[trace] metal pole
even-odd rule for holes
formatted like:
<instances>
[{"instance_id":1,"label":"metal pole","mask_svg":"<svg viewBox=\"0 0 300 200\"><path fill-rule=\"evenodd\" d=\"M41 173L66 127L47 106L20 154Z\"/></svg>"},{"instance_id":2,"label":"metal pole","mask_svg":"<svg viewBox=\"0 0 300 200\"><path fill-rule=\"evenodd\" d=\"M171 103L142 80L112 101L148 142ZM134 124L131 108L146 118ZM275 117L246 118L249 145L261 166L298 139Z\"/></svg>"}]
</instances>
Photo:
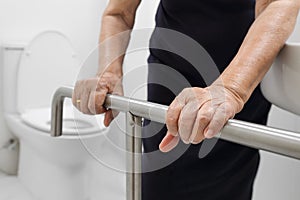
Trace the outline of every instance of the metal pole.
<instances>
[{"instance_id":1,"label":"metal pole","mask_svg":"<svg viewBox=\"0 0 300 200\"><path fill-rule=\"evenodd\" d=\"M241 121L232 119L225 125L218 137L221 139L240 144L258 149L264 150L275 153L294 158L300 159L300 133L288 131L256 124ZM117 110L120 110L126 112L130 112L134 115L138 116L158 122L165 123L168 106L158 104L119 96L108 95L106 101L106 107Z\"/></svg>"},{"instance_id":2,"label":"metal pole","mask_svg":"<svg viewBox=\"0 0 300 200\"><path fill-rule=\"evenodd\" d=\"M237 120L229 120L221 132L220 138L225 140L259 149L264 150L294 158L300 159L300 133L264 126ZM125 112L130 112L132 115L137 116L161 123L165 123L166 113L168 109L168 106L158 104L114 95L107 95L105 106L109 108ZM62 113L63 101L65 97L71 97L73 89L66 87L58 89L54 95L52 105L51 134L53 136L60 136L62 133Z\"/></svg>"},{"instance_id":3,"label":"metal pole","mask_svg":"<svg viewBox=\"0 0 300 200\"><path fill-rule=\"evenodd\" d=\"M128 200L132 200L134 199L135 187L134 189L135 183L135 174L133 173L135 160L134 159L134 154L130 153L133 152L134 152L134 134L135 128L134 121L134 117L131 113L127 112L126 115L126 199Z\"/></svg>"},{"instance_id":4,"label":"metal pole","mask_svg":"<svg viewBox=\"0 0 300 200\"><path fill-rule=\"evenodd\" d=\"M141 189L142 183L142 177L141 179L142 171L142 126L142 118L140 117L135 116L134 119L135 124L134 137L133 135L134 141L134 149L132 153L134 154L134 171L132 171L132 173L134 176L134 184L132 189L134 192L134 200L141 200L142 198L142 187Z\"/></svg>"},{"instance_id":5,"label":"metal pole","mask_svg":"<svg viewBox=\"0 0 300 200\"><path fill-rule=\"evenodd\" d=\"M141 200L141 162L142 146L141 131L142 133L141 127L142 129L142 118L138 117L135 116L128 112L126 114L126 148L127 152L126 165L127 169L126 178L126 196L128 200Z\"/></svg>"},{"instance_id":6,"label":"metal pole","mask_svg":"<svg viewBox=\"0 0 300 200\"><path fill-rule=\"evenodd\" d=\"M51 136L57 137L62 135L62 125L63 107L64 99L67 98L72 98L73 88L69 87L61 87L54 93L52 101L51 114Z\"/></svg>"},{"instance_id":7,"label":"metal pole","mask_svg":"<svg viewBox=\"0 0 300 200\"><path fill-rule=\"evenodd\" d=\"M121 96L113 95L108 94L106 98L105 105L104 104L105 107L124 112L129 112L134 115L137 116L151 120L156 122L165 123L166 113L168 109L168 106L163 105L159 104L131 98Z\"/></svg>"}]
</instances>

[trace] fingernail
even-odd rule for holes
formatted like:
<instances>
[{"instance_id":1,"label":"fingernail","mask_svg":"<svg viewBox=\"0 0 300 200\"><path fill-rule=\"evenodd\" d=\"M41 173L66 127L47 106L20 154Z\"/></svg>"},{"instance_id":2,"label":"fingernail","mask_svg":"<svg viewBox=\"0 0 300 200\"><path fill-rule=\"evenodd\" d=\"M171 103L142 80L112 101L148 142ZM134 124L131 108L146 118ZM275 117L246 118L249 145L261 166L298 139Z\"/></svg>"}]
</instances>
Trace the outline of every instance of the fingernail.
<instances>
[{"instance_id":1,"label":"fingernail","mask_svg":"<svg viewBox=\"0 0 300 200\"><path fill-rule=\"evenodd\" d=\"M189 138L189 142L190 144L194 144L194 138Z\"/></svg>"},{"instance_id":2,"label":"fingernail","mask_svg":"<svg viewBox=\"0 0 300 200\"><path fill-rule=\"evenodd\" d=\"M185 144L190 144L190 140L188 139L182 139L182 142Z\"/></svg>"},{"instance_id":3,"label":"fingernail","mask_svg":"<svg viewBox=\"0 0 300 200\"><path fill-rule=\"evenodd\" d=\"M112 120L108 119L109 120L104 120L104 123L105 127L109 127L110 124Z\"/></svg>"},{"instance_id":4,"label":"fingernail","mask_svg":"<svg viewBox=\"0 0 300 200\"><path fill-rule=\"evenodd\" d=\"M179 137L174 137L170 135L166 135L161 142L159 146L160 151L164 152L168 152L172 150L172 149L176 147L179 141Z\"/></svg>"},{"instance_id":5,"label":"fingernail","mask_svg":"<svg viewBox=\"0 0 300 200\"><path fill-rule=\"evenodd\" d=\"M205 137L209 139L213 137L214 135L213 131L209 129L209 130L206 131L205 136Z\"/></svg>"}]
</instances>

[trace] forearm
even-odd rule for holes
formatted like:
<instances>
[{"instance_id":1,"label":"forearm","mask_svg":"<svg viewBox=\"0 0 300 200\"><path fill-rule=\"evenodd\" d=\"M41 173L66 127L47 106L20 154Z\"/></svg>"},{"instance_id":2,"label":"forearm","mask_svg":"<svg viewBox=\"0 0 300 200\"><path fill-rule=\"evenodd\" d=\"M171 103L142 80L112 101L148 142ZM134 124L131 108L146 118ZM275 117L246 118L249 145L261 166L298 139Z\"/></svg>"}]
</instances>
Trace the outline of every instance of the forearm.
<instances>
[{"instance_id":1,"label":"forearm","mask_svg":"<svg viewBox=\"0 0 300 200\"><path fill-rule=\"evenodd\" d=\"M122 75L122 65L125 53L129 42L131 29L133 28L134 23L135 13L139 3L139 1L135 0L131 1L131 3L121 0L116 0L118 1L111 0L104 13L102 17L102 21L100 34L99 39L99 66L98 75L100 75L104 70L112 72L120 76Z\"/></svg>"},{"instance_id":2,"label":"forearm","mask_svg":"<svg viewBox=\"0 0 300 200\"><path fill-rule=\"evenodd\" d=\"M240 48L237 54L230 64L216 82L222 83L228 89L232 92L245 103L249 98L254 90L262 79L286 41L292 32L295 25L299 9L299 3L295 3L299 0L278 0L269 4L257 18L251 27Z\"/></svg>"}]
</instances>

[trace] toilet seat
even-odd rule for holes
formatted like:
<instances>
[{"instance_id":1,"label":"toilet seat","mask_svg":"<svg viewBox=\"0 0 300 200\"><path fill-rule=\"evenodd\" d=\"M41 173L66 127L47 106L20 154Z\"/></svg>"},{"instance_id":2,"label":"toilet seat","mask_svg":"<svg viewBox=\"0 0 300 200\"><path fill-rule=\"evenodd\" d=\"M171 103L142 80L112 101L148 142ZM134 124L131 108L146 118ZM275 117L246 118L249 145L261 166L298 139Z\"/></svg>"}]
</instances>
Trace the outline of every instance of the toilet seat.
<instances>
[{"instance_id":1,"label":"toilet seat","mask_svg":"<svg viewBox=\"0 0 300 200\"><path fill-rule=\"evenodd\" d=\"M20 65L18 73L17 90L17 109L20 114L22 122L31 127L45 133L50 133L51 119L51 103L53 95L57 88L64 86L72 86L75 82L80 69L79 61L76 56L75 51L68 37L62 33L57 31L45 31L36 36L26 47L20 59ZM63 135L76 135L97 133L101 133L106 128L103 124L103 116L93 116L83 115L73 108L72 103L68 102L64 104L63 131Z\"/></svg>"},{"instance_id":2,"label":"toilet seat","mask_svg":"<svg viewBox=\"0 0 300 200\"><path fill-rule=\"evenodd\" d=\"M64 106L63 119L63 135L84 135L96 133L103 133L106 128L103 123L104 116L102 115L94 116L86 115L79 113L72 105ZM24 123L31 127L39 130L49 134L51 125L51 110L49 107L30 109L21 114L21 118Z\"/></svg>"}]
</instances>

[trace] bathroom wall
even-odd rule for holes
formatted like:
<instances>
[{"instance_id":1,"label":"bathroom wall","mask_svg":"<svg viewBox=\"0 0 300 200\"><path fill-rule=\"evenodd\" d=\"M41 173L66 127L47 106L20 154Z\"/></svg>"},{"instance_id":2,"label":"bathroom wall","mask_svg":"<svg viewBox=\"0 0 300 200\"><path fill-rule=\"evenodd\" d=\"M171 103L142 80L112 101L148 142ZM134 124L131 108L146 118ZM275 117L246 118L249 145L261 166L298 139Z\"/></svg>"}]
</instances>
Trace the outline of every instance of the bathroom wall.
<instances>
[{"instance_id":1,"label":"bathroom wall","mask_svg":"<svg viewBox=\"0 0 300 200\"><path fill-rule=\"evenodd\" d=\"M106 4L106 0L66 0L62 1L58 0L28 0L24 1L14 0L0 0L0 43L21 42L27 43L30 40L37 34L42 31L51 29L54 30L59 30L69 36L72 42L80 60L84 59L97 43L97 37L99 30L101 13ZM10 174L16 172L16 164L17 156L16 152L4 150L0 151L0 169ZM5 144L6 144L10 137L11 137L3 122L3 117L0 111L0 148ZM2 77L2 60L0 60L0 71ZM2 97L0 97L0 110L2 111ZM0 83L1 88L2 83Z\"/></svg>"},{"instance_id":2,"label":"bathroom wall","mask_svg":"<svg viewBox=\"0 0 300 200\"><path fill-rule=\"evenodd\" d=\"M47 30L59 30L68 36L73 44L79 60L83 63L89 58L90 52L94 50L98 41L98 37L102 12L109 0L28 0L24 1L14 0L0 0L0 47L2 43L27 43L36 35L41 32ZM18 149L17 148L12 151L7 149L1 150L2 146L6 145L9 140L14 137L9 132L3 120L2 91L2 78L0 78L0 170L8 174L15 174L17 171ZM154 27L154 13L158 0L142 1L138 11L135 28ZM146 65L147 51L140 51L132 56L127 58L125 72L129 72L136 67ZM131 96L139 98L145 98L145 88L139 89L137 92L135 84L128 81L126 85L125 92ZM100 172L94 176L100 178L95 181L101 180L103 175L100 171L110 171L97 163L95 166L96 170ZM146 81L146 69L139 71L142 83ZM0 51L0 75L2 76L3 63L2 54ZM117 132L118 127L113 125L112 132Z\"/></svg>"},{"instance_id":3,"label":"bathroom wall","mask_svg":"<svg viewBox=\"0 0 300 200\"><path fill-rule=\"evenodd\" d=\"M300 197L300 191L298 187L300 184L300 161L293 159L288 158L274 154L261 151L261 163L258 174L254 190L254 200L263 200L267 199L278 200L286 199L293 200L298 200ZM291 113L281 109L273 105L268 120L268 125L274 127L300 132L300 117ZM288 41L300 43L300 15L295 29Z\"/></svg>"},{"instance_id":4,"label":"bathroom wall","mask_svg":"<svg viewBox=\"0 0 300 200\"><path fill-rule=\"evenodd\" d=\"M24 1L14 0L0 0L0 44L3 43L17 42L26 43L39 33L46 30L59 30L68 36L73 44L79 60L83 63L90 53L95 49L97 44L100 27L101 16L107 2L107 0L46 0L28 0ZM154 27L154 13L158 0L143 1L137 15L136 28L149 27ZM16 153L9 152L0 150L0 168L8 173L15 173L16 159ZM2 109L2 97L0 97L0 149L11 137L3 121ZM138 54L140 56L126 60L138 63L128 64L125 70L130 71L132 67L139 65L146 65L147 52L143 51ZM137 96L145 99L145 90L141 90ZM131 94L135 87L133 84L126 90ZM142 79L146 81L146 72L144 68ZM2 77L2 58L0 61L0 72ZM0 84L0 92L1 90L2 81ZM154 9L148 9L152 7Z\"/></svg>"},{"instance_id":5,"label":"bathroom wall","mask_svg":"<svg viewBox=\"0 0 300 200\"><path fill-rule=\"evenodd\" d=\"M261 152L261 162L255 186L254 195L254 200L263 200L267 199L278 200L286 199L291 200L298 200L300 197L299 184L300 186L300 161L293 159L262 151ZM299 124L300 122L300 117L288 112L281 109L275 106L273 106L270 113L268 123L269 126L300 132Z\"/></svg>"},{"instance_id":6,"label":"bathroom wall","mask_svg":"<svg viewBox=\"0 0 300 200\"><path fill-rule=\"evenodd\" d=\"M8 174L15 174L17 169L18 151L18 145L15 146L15 148L7 148L10 142L13 138L11 134L9 132L4 122L3 115L2 96L0 95L0 172L2 171ZM2 64L3 60L2 53L2 49L0 49L0 77L2 76ZM2 78L0 78L0 94L3 94L1 93L2 89Z\"/></svg>"}]
</instances>

